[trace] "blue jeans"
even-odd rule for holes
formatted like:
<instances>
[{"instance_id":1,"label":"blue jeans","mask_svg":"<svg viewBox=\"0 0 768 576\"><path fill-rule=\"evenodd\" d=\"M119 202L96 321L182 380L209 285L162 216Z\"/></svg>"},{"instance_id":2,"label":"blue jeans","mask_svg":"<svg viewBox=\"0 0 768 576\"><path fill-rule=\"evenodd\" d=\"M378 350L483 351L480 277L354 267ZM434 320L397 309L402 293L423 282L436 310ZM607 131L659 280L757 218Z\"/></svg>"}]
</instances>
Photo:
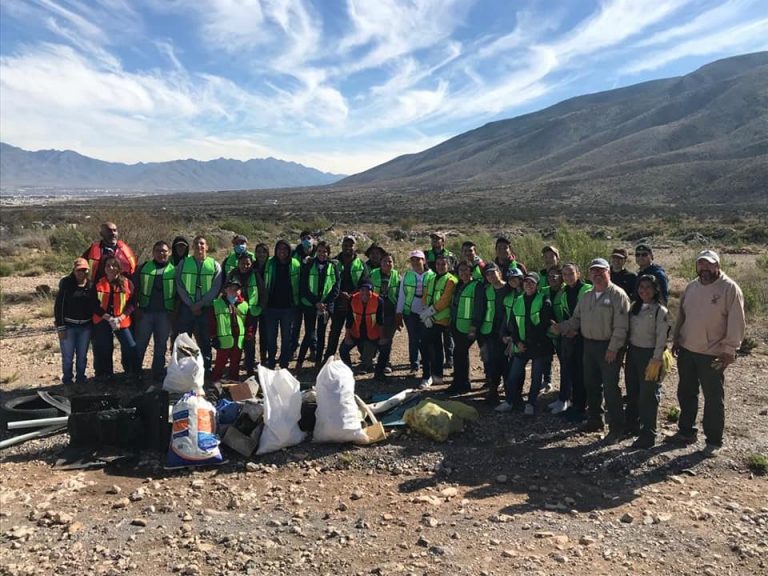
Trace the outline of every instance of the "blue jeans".
<instances>
[{"instance_id":1,"label":"blue jeans","mask_svg":"<svg viewBox=\"0 0 768 576\"><path fill-rule=\"evenodd\" d=\"M431 376L431 356L428 351L427 344L425 337L426 328L422 322L419 315L414 312L404 316L404 321L408 336L408 350L410 367L418 369L420 355L422 364L422 377L426 379Z\"/></svg>"},{"instance_id":2,"label":"blue jeans","mask_svg":"<svg viewBox=\"0 0 768 576\"><path fill-rule=\"evenodd\" d=\"M182 304L179 310L178 322L177 326L179 333L184 332L194 336L203 356L205 370L208 374L211 370L212 362L211 338L209 330L209 321L210 307L203 307L200 315L195 316L189 306Z\"/></svg>"},{"instance_id":3,"label":"blue jeans","mask_svg":"<svg viewBox=\"0 0 768 576\"><path fill-rule=\"evenodd\" d=\"M170 315L167 311L155 312L142 310L139 320L134 327L139 367L143 366L145 354L150 338L153 338L154 346L153 357L151 369L153 377L162 377L165 367L165 361L171 329L171 322Z\"/></svg>"},{"instance_id":4,"label":"blue jeans","mask_svg":"<svg viewBox=\"0 0 768 576\"><path fill-rule=\"evenodd\" d=\"M114 375L113 360L112 356L114 347L113 334L111 327L107 321L103 320L93 326L93 348L94 358L99 357L97 377L108 377ZM130 328L121 328L114 332L114 336L118 339L121 349L121 363L125 374L139 374L139 368L136 344L132 334Z\"/></svg>"},{"instance_id":5,"label":"blue jeans","mask_svg":"<svg viewBox=\"0 0 768 576\"><path fill-rule=\"evenodd\" d=\"M278 362L281 368L287 368L292 355L291 344L292 327L296 312L294 308L286 308L282 309L268 308L264 314L266 323L267 337L267 357L266 366L269 368L274 368ZM280 355L277 359L277 347L278 329L280 333Z\"/></svg>"},{"instance_id":6,"label":"blue jeans","mask_svg":"<svg viewBox=\"0 0 768 576\"><path fill-rule=\"evenodd\" d=\"M506 403L518 405L522 402L522 391L525 379L525 369L529 359L532 363L531 374L531 381L527 403L536 408L536 403L542 384L544 368L548 357L529 358L524 356L515 355L511 362L505 388L506 394Z\"/></svg>"},{"instance_id":7,"label":"blue jeans","mask_svg":"<svg viewBox=\"0 0 768 576\"><path fill-rule=\"evenodd\" d=\"M92 325L91 323L80 325L66 325L65 339L60 341L60 346L62 357L62 383L66 385L73 385L73 366L76 358L76 377L74 382L78 384L82 384L86 382L87 355L91 336Z\"/></svg>"}]
</instances>

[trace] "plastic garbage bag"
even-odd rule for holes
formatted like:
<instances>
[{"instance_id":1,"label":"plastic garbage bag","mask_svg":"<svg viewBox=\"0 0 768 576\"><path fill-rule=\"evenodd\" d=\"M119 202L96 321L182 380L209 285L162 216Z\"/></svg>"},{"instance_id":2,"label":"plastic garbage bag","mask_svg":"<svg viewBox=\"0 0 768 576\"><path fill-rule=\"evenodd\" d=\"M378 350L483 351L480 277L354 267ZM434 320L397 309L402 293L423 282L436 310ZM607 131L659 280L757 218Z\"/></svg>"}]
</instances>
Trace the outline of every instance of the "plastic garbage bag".
<instances>
[{"instance_id":1,"label":"plastic garbage bag","mask_svg":"<svg viewBox=\"0 0 768 576\"><path fill-rule=\"evenodd\" d=\"M437 401L430 399L424 399L415 407L405 411L404 420L409 427L418 432L438 441L445 441L453 433L463 431L464 419L475 420L480 416L474 408L455 401Z\"/></svg>"},{"instance_id":2,"label":"plastic garbage bag","mask_svg":"<svg viewBox=\"0 0 768 576\"><path fill-rule=\"evenodd\" d=\"M264 454L297 444L303 441L306 434L300 429L298 424L301 417L302 397L298 380L285 369L274 371L259 365L258 374L264 401L264 429L260 437L257 455Z\"/></svg>"},{"instance_id":3,"label":"plastic garbage bag","mask_svg":"<svg viewBox=\"0 0 768 576\"><path fill-rule=\"evenodd\" d=\"M363 430L360 415L355 397L355 380L351 369L343 361L330 357L326 362L317 376L316 385L316 399L317 403L316 418L313 434L313 442L335 442L339 443L352 442L359 444L369 444L369 438Z\"/></svg>"},{"instance_id":4,"label":"plastic garbage bag","mask_svg":"<svg viewBox=\"0 0 768 576\"><path fill-rule=\"evenodd\" d=\"M215 464L219 464L223 461L219 448L219 439L215 432L216 411L212 404L195 392L188 392L175 404L172 410L172 427L171 438L167 458L167 467L172 468Z\"/></svg>"},{"instance_id":5,"label":"plastic garbage bag","mask_svg":"<svg viewBox=\"0 0 768 576\"><path fill-rule=\"evenodd\" d=\"M193 391L202 392L204 383L204 364L201 352L193 338L186 333L180 333L174 342L171 358L163 384L163 389L170 392L183 393Z\"/></svg>"}]
</instances>

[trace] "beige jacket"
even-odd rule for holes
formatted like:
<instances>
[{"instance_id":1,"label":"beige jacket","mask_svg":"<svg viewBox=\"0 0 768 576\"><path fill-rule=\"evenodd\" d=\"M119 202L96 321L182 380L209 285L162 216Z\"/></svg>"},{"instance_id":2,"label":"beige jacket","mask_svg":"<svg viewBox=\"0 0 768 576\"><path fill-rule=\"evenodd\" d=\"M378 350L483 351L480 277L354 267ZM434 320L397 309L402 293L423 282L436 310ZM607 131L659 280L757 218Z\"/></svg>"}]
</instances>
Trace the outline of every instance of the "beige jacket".
<instances>
[{"instance_id":1,"label":"beige jacket","mask_svg":"<svg viewBox=\"0 0 768 576\"><path fill-rule=\"evenodd\" d=\"M662 304L653 304L645 309L641 309L637 315L630 313L629 342L630 346L641 348L654 348L653 359L661 360L666 344L670 329L670 325L668 317L668 311Z\"/></svg>"},{"instance_id":2,"label":"beige jacket","mask_svg":"<svg viewBox=\"0 0 768 576\"><path fill-rule=\"evenodd\" d=\"M624 291L613 283L609 283L605 291L597 299L595 290L586 294L579 300L571 318L559 324L561 332L565 333L574 330L580 331L583 337L590 340L609 341L608 349L616 352L626 344L629 325L629 318L630 300Z\"/></svg>"},{"instance_id":3,"label":"beige jacket","mask_svg":"<svg viewBox=\"0 0 768 576\"><path fill-rule=\"evenodd\" d=\"M675 344L692 352L714 356L725 354L735 355L744 336L746 326L743 295L739 286L722 271L720 278L709 285L704 285L697 279L688 284L681 298L680 311L675 325L673 339Z\"/></svg>"}]
</instances>

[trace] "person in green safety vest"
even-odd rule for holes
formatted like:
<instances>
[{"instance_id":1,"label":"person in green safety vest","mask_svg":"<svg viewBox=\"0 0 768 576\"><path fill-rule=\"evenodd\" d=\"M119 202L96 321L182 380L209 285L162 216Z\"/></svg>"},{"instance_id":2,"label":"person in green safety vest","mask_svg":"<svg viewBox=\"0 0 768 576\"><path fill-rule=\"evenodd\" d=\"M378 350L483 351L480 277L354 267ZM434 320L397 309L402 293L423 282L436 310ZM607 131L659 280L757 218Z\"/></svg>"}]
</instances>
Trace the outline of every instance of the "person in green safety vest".
<instances>
[{"instance_id":1,"label":"person in green safety vest","mask_svg":"<svg viewBox=\"0 0 768 576\"><path fill-rule=\"evenodd\" d=\"M527 268L522 262L518 261L515 253L511 246L510 240L502 236L497 238L495 245L495 257L494 262L500 269L503 277L508 269L513 268L519 268L524 276L527 272Z\"/></svg>"},{"instance_id":2,"label":"person in green safety vest","mask_svg":"<svg viewBox=\"0 0 768 576\"><path fill-rule=\"evenodd\" d=\"M424 302L427 287L435 273L425 268L425 257L422 250L412 250L409 257L411 269L404 272L400 284L396 309L396 325L399 330L405 325L408 335L408 352L411 373L416 374L419 369L419 361L421 360L422 377L420 385L422 389L428 388L432 383L431 366L431 356L426 349L425 326L421 319L420 314L425 307Z\"/></svg>"},{"instance_id":3,"label":"person in green safety vest","mask_svg":"<svg viewBox=\"0 0 768 576\"><path fill-rule=\"evenodd\" d=\"M261 286L265 286L264 281L266 269L266 264L269 259L270 255L269 247L263 243L258 243L254 248L255 258L252 267L258 278ZM266 324L263 313L257 325L259 344L259 356L261 364L266 362L267 339L266 332ZM268 307L268 295L265 288L260 295L261 299L262 312Z\"/></svg>"},{"instance_id":4,"label":"person in green safety vest","mask_svg":"<svg viewBox=\"0 0 768 576\"><path fill-rule=\"evenodd\" d=\"M451 308L451 327L455 344L453 381L450 387L445 391L449 394L461 394L471 391L469 353L470 348L477 338L481 326L485 316L485 302L483 284L472 277L472 265L466 261L461 261L458 266L458 274L459 282L454 290Z\"/></svg>"},{"instance_id":5,"label":"person in green safety vest","mask_svg":"<svg viewBox=\"0 0 768 576\"><path fill-rule=\"evenodd\" d=\"M549 298L551 302L554 302L556 296L563 286L562 277L562 271L559 266L555 266L548 269L546 273L546 281L539 280L539 290L545 293ZM552 371L554 356L555 353L560 359L560 337L551 333L554 347L553 354L548 357L545 362L541 392L546 393L552 391ZM554 407L557 401L550 403L549 408Z\"/></svg>"},{"instance_id":6,"label":"person in green safety vest","mask_svg":"<svg viewBox=\"0 0 768 576\"><path fill-rule=\"evenodd\" d=\"M383 382L392 372L389 360L394 336L396 331L395 319L396 315L396 307L399 293L400 275L394 267L394 259L393 255L385 252L380 261L379 267L370 270L370 279L374 292L382 296L382 319L381 330L382 336L379 348L385 356L385 360L382 364L381 373L374 374L376 378Z\"/></svg>"},{"instance_id":7,"label":"person in green safety vest","mask_svg":"<svg viewBox=\"0 0 768 576\"><path fill-rule=\"evenodd\" d=\"M500 270L496 264L492 262L487 264L484 273L485 280L484 287L486 304L484 320L478 338L488 391L485 397L486 401L495 405L499 402L498 388L508 370L508 359L504 353L505 347L500 336L500 329L505 320L504 299L510 291L507 283L502 280Z\"/></svg>"},{"instance_id":8,"label":"person in green safety vest","mask_svg":"<svg viewBox=\"0 0 768 576\"><path fill-rule=\"evenodd\" d=\"M439 256L445 256L448 262L448 271L455 270L457 263L457 259L455 255L445 247L446 234L442 232L437 231L430 233L431 248L425 252L426 266L430 269L436 271L436 261ZM443 365L444 369L453 369L453 359L454 345L451 330L447 329L442 332L443 360ZM458 281L455 271L451 275Z\"/></svg>"},{"instance_id":9,"label":"person in green safety vest","mask_svg":"<svg viewBox=\"0 0 768 576\"><path fill-rule=\"evenodd\" d=\"M231 271L238 267L238 259L243 253L248 253L253 260L254 254L246 249L248 241L246 236L242 234L236 234L232 240L232 245L233 247L224 260L221 265L225 279L228 277Z\"/></svg>"},{"instance_id":10,"label":"person in green safety vest","mask_svg":"<svg viewBox=\"0 0 768 576\"><path fill-rule=\"evenodd\" d=\"M300 304L305 330L304 336L299 349L296 370L301 370L306 354L310 350L315 367L319 367L323 358L328 323L339 291L339 273L336 263L329 261L330 247L327 242L321 241L317 244L315 256L302 265L299 284Z\"/></svg>"},{"instance_id":11,"label":"person in green safety vest","mask_svg":"<svg viewBox=\"0 0 768 576\"><path fill-rule=\"evenodd\" d=\"M180 332L186 332L195 337L202 354L206 372L210 372L212 363L212 354L208 318L208 311L221 289L222 281L222 271L218 262L208 255L208 247L206 239L199 234L192 241L192 255L184 258L176 268L176 285L177 295L180 301L177 327Z\"/></svg>"},{"instance_id":12,"label":"person in green safety vest","mask_svg":"<svg viewBox=\"0 0 768 576\"><path fill-rule=\"evenodd\" d=\"M292 257L290 244L285 240L281 239L276 242L273 255L266 264L265 273L265 286L268 302L264 315L267 326L267 352L266 367L273 369L278 365L282 368L287 368L293 353L291 342L292 328L299 303L299 281L301 264L297 259ZM277 346L278 332L280 336L280 356L277 358Z\"/></svg>"},{"instance_id":13,"label":"person in green safety vest","mask_svg":"<svg viewBox=\"0 0 768 576\"><path fill-rule=\"evenodd\" d=\"M317 240L311 231L305 229L301 231L298 242L292 253L292 257L299 261L302 266L312 260L316 254L317 244ZM291 357L293 357L299 348L299 339L304 318L303 310L301 306L296 306L295 311L295 316L292 324L291 335ZM305 334L311 329L307 326L304 326Z\"/></svg>"},{"instance_id":14,"label":"person in green safety vest","mask_svg":"<svg viewBox=\"0 0 768 576\"><path fill-rule=\"evenodd\" d=\"M538 290L539 274L530 271L525 277L523 283L523 295L515 299L512 309L512 315L507 325L507 335L503 337L503 342L507 345L511 344L513 353L505 386L506 398L496 409L497 412L508 412L522 405L526 416L535 416L537 409L537 399L541 386L543 373L544 359L552 353L553 345L549 335L549 329L554 319L552 304L546 294ZM526 366L531 361L531 381L526 403L523 405L522 395Z\"/></svg>"},{"instance_id":15,"label":"person in green safety vest","mask_svg":"<svg viewBox=\"0 0 768 576\"><path fill-rule=\"evenodd\" d=\"M247 334L248 318L250 311L249 303L242 297L240 281L234 278L227 281L224 289L219 297L215 299L209 313L210 333L215 335L212 339L212 345L216 350L216 356L212 374L212 380L215 384L221 381L225 369L229 364L228 375L229 380L239 383L239 371L241 355Z\"/></svg>"},{"instance_id":16,"label":"person in green safety vest","mask_svg":"<svg viewBox=\"0 0 768 576\"><path fill-rule=\"evenodd\" d=\"M134 329L139 366L143 365L144 358L149 341L153 337L153 356L151 368L152 379L156 382L162 382L165 376L165 358L172 327L172 318L175 313L177 303L175 277L176 273L175 267L170 260L171 252L169 245L164 241L157 241L152 248L153 259L139 266L134 274L133 282L137 295L137 307L134 313Z\"/></svg>"},{"instance_id":17,"label":"person in green safety vest","mask_svg":"<svg viewBox=\"0 0 768 576\"><path fill-rule=\"evenodd\" d=\"M451 304L455 287L458 283L458 279L450 272L450 257L444 253L437 256L434 264L436 274L427 284L425 304L428 306L420 314L420 318L427 328L425 336L428 353L431 354L431 368L433 384L442 384L444 375L444 334L450 333Z\"/></svg>"},{"instance_id":18,"label":"person in green safety vest","mask_svg":"<svg viewBox=\"0 0 768 576\"><path fill-rule=\"evenodd\" d=\"M558 249L553 246L549 245L542 248L542 256L544 264L544 268L540 272L540 289L548 285L548 273L550 269L555 268L560 269L560 254Z\"/></svg>"},{"instance_id":19,"label":"person in green safety vest","mask_svg":"<svg viewBox=\"0 0 768 576\"><path fill-rule=\"evenodd\" d=\"M253 259L249 252L243 252L238 259L238 266L228 274L228 280L234 280L240 283L242 297L249 306L249 313L247 320L245 341L243 346L244 366L247 377L255 374L258 364L256 360L256 335L263 322L264 299L265 289L262 277L257 274L253 266Z\"/></svg>"},{"instance_id":20,"label":"person in green safety vest","mask_svg":"<svg viewBox=\"0 0 768 576\"><path fill-rule=\"evenodd\" d=\"M477 253L477 249L476 245L473 241L469 240L462 243L461 254L461 261L465 262L470 266L472 278L481 282L483 279L483 273L486 263ZM458 264L456 270L456 275L458 275Z\"/></svg>"},{"instance_id":21,"label":"person in green safety vest","mask_svg":"<svg viewBox=\"0 0 768 576\"><path fill-rule=\"evenodd\" d=\"M344 236L341 245L341 251L335 258L340 274L340 285L339 294L335 302L331 316L331 326L324 361L337 352L340 337L346 322L349 305L352 296L358 289L359 283L369 275L365 265L356 252L356 239L352 236Z\"/></svg>"}]
</instances>

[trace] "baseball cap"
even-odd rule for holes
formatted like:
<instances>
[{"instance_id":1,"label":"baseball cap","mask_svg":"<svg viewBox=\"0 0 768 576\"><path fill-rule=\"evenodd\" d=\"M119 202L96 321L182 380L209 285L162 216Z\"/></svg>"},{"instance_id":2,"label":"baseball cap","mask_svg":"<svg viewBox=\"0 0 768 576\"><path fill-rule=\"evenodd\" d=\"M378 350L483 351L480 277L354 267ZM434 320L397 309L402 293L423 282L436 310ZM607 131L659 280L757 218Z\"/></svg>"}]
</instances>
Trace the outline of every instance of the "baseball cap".
<instances>
[{"instance_id":1,"label":"baseball cap","mask_svg":"<svg viewBox=\"0 0 768 576\"><path fill-rule=\"evenodd\" d=\"M719 264L720 260L719 256L715 251L711 250L702 250L697 256L696 261L700 260L704 260L711 263L715 264Z\"/></svg>"},{"instance_id":2,"label":"baseball cap","mask_svg":"<svg viewBox=\"0 0 768 576\"><path fill-rule=\"evenodd\" d=\"M363 280L358 286L359 289L366 288L370 290L374 289L372 283L368 280Z\"/></svg>"},{"instance_id":3,"label":"baseball cap","mask_svg":"<svg viewBox=\"0 0 768 576\"><path fill-rule=\"evenodd\" d=\"M246 236L242 234L236 234L233 239L233 243L239 244L243 243L247 243L248 241Z\"/></svg>"},{"instance_id":4,"label":"baseball cap","mask_svg":"<svg viewBox=\"0 0 768 576\"><path fill-rule=\"evenodd\" d=\"M434 238L445 239L445 234L442 232L431 232L429 236L431 237L429 238Z\"/></svg>"},{"instance_id":5,"label":"baseball cap","mask_svg":"<svg viewBox=\"0 0 768 576\"><path fill-rule=\"evenodd\" d=\"M74 260L74 270L87 269L85 270L89 269L89 265L86 259L81 257Z\"/></svg>"},{"instance_id":6,"label":"baseball cap","mask_svg":"<svg viewBox=\"0 0 768 576\"><path fill-rule=\"evenodd\" d=\"M589 269L594 268L609 269L610 267L609 263L603 258L596 258L591 261L589 265Z\"/></svg>"},{"instance_id":7,"label":"baseball cap","mask_svg":"<svg viewBox=\"0 0 768 576\"><path fill-rule=\"evenodd\" d=\"M519 278L523 278L524 275L520 269L516 267L510 267L506 270L505 275L505 279L508 280L515 277Z\"/></svg>"},{"instance_id":8,"label":"baseball cap","mask_svg":"<svg viewBox=\"0 0 768 576\"><path fill-rule=\"evenodd\" d=\"M498 266L494 263L490 262L485 265L485 266L483 270L483 273L494 272L498 270Z\"/></svg>"},{"instance_id":9,"label":"baseball cap","mask_svg":"<svg viewBox=\"0 0 768 576\"><path fill-rule=\"evenodd\" d=\"M647 252L651 255L653 253L652 249L650 245L646 243L640 243L635 247L635 251L636 253L641 252Z\"/></svg>"},{"instance_id":10,"label":"baseball cap","mask_svg":"<svg viewBox=\"0 0 768 576\"><path fill-rule=\"evenodd\" d=\"M542 254L547 253L545 252L550 252L554 253L559 259L560 255L559 251L556 247L549 245L545 246L542 250Z\"/></svg>"},{"instance_id":11,"label":"baseball cap","mask_svg":"<svg viewBox=\"0 0 768 576\"><path fill-rule=\"evenodd\" d=\"M241 286L241 282L237 279L233 277L226 282L225 287L225 288L231 286L237 286L239 289Z\"/></svg>"},{"instance_id":12,"label":"baseball cap","mask_svg":"<svg viewBox=\"0 0 768 576\"><path fill-rule=\"evenodd\" d=\"M628 253L626 249L622 248L614 248L611 254L611 257L619 257L625 259L627 259L628 255Z\"/></svg>"},{"instance_id":13,"label":"baseball cap","mask_svg":"<svg viewBox=\"0 0 768 576\"><path fill-rule=\"evenodd\" d=\"M410 258L416 258L425 259L425 255L423 251L421 250L414 250L410 252L409 257Z\"/></svg>"},{"instance_id":14,"label":"baseball cap","mask_svg":"<svg viewBox=\"0 0 768 576\"><path fill-rule=\"evenodd\" d=\"M531 280L538 284L540 280L540 277L538 273L534 272L529 272L525 275L524 280Z\"/></svg>"}]
</instances>

